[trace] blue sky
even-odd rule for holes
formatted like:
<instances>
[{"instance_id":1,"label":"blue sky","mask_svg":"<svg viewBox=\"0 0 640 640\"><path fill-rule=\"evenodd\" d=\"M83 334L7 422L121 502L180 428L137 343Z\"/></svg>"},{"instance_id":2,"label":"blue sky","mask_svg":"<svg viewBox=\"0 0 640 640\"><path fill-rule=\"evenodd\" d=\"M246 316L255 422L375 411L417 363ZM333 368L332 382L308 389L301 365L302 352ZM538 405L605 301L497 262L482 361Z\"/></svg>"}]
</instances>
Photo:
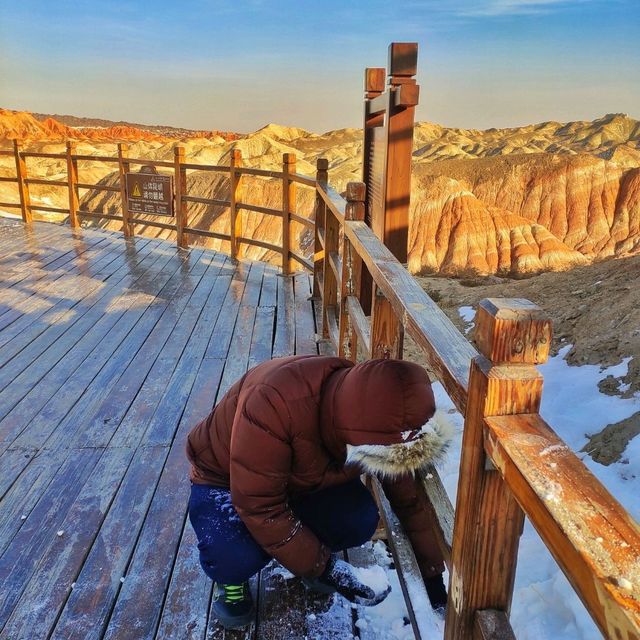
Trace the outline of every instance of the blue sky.
<instances>
[{"instance_id":1,"label":"blue sky","mask_svg":"<svg viewBox=\"0 0 640 640\"><path fill-rule=\"evenodd\" d=\"M271 121L317 131L360 125L363 69L367 66L385 66L389 41L417 41L420 47L418 80L422 88L418 118L452 126L480 128L510 126L548 120L591 119L609 112L624 112L640 118L640 0L371 0L360 2L304 0L199 0L139 2L116 0L70 1L0 0L0 107L200 128L251 131Z\"/></svg>"}]
</instances>

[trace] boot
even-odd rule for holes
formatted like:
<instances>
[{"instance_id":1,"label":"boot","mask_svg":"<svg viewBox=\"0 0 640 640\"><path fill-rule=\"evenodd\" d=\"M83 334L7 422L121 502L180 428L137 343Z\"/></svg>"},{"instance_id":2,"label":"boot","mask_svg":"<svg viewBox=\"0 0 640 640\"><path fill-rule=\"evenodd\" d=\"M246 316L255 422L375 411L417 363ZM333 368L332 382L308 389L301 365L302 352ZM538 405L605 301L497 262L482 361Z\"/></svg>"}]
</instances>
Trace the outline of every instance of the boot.
<instances>
[{"instance_id":1,"label":"boot","mask_svg":"<svg viewBox=\"0 0 640 640\"><path fill-rule=\"evenodd\" d=\"M237 585L214 583L213 600L212 606L216 617L224 628L229 629L237 629L248 625L254 621L255 617L255 610L248 582Z\"/></svg>"},{"instance_id":2,"label":"boot","mask_svg":"<svg viewBox=\"0 0 640 640\"><path fill-rule=\"evenodd\" d=\"M447 604L447 593L442 574L440 574L435 576L427 578L424 581L426 589L431 605L434 610L440 617L444 618Z\"/></svg>"}]
</instances>

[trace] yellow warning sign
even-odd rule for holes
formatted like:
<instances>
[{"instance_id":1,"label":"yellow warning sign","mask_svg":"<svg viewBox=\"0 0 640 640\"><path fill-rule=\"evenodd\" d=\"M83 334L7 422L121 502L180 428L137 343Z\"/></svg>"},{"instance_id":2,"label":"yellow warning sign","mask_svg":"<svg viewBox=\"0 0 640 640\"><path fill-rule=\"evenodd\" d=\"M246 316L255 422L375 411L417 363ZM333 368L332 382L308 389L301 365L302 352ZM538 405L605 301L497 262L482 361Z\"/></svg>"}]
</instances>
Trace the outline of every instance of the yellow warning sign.
<instances>
[{"instance_id":1,"label":"yellow warning sign","mask_svg":"<svg viewBox=\"0 0 640 640\"><path fill-rule=\"evenodd\" d=\"M135 173L127 172L126 177L126 188L128 209L129 213L141 213L153 215L160 215L173 216L173 191L172 176L164 174Z\"/></svg>"}]
</instances>

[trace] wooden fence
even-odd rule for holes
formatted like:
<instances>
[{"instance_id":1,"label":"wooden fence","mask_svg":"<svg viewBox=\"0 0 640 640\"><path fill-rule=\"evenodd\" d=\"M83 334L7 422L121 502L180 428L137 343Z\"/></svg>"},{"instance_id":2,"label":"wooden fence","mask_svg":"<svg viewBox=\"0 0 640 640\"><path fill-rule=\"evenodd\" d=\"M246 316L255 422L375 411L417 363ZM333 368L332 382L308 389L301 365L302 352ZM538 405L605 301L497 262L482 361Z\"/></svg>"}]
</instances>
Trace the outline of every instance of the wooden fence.
<instances>
[{"instance_id":1,"label":"wooden fence","mask_svg":"<svg viewBox=\"0 0 640 640\"><path fill-rule=\"evenodd\" d=\"M344 201L328 184L326 162L318 161L317 171L315 276L322 307L322 330L340 355L351 358L402 357L404 332L411 336L422 351L430 372L440 381L465 420L456 507L451 505L435 469L429 468L417 474L418 488L426 493L437 527L431 534L437 537L450 573L449 598L445 630L446 640L514 638L508 619L514 583L519 540L525 516L529 518L605 637L624 639L640 638L640 536L638 525L539 415L543 379L535 365L546 361L551 343L551 322L539 307L523 299L486 299L479 304L475 322L475 347L463 336L365 222L365 183L349 183ZM402 580L403 574L420 574L406 539L397 533L397 525L377 481L373 482L384 520L397 534L389 537L417 639L429 637L419 614L427 594L412 581ZM367 317L359 301L360 284L365 268L373 279L372 312Z\"/></svg>"},{"instance_id":2,"label":"wooden fence","mask_svg":"<svg viewBox=\"0 0 640 640\"><path fill-rule=\"evenodd\" d=\"M312 263L291 249L291 225L296 223L312 231L314 222L296 212L297 186L315 188L315 180L296 173L296 155L291 153L283 154L282 171L272 171L242 166L242 155L239 149L231 149L229 166L191 163L186 161L185 148L177 145L174 150L174 161L166 161L128 157L128 144L118 144L117 156L82 155L77 153L75 142L67 142L65 153L44 153L21 150L16 140L12 150L0 150L0 156L15 156L16 176L0 177L0 182L16 182L20 202L0 202L0 208L20 209L24 222L31 222L35 211L62 214L68 214L71 227L78 227L83 218L121 221L124 235L129 238L134 235L136 225L140 225L174 231L178 246L188 248L190 235L229 241L231 257L236 258L241 244L256 246L281 255L281 266L285 274L291 273L292 261L311 271ZM125 176L131 169L131 165L159 167L173 171L175 188L174 205L175 214L171 222L137 218L129 210ZM249 176L276 179L282 181L282 209L277 209L260 206L242 201L242 176ZM224 200L188 195L186 178L188 170L228 173L230 184L229 200ZM282 246L243 235L242 211L251 211L282 219ZM189 226L187 207L189 203L205 204L229 208L230 223L228 234ZM83 183L79 181L78 163L84 161L112 163L119 173L119 186ZM120 193L121 215L80 209L80 189ZM30 195L29 185L48 185L68 189L68 207L56 207L33 204ZM29 177L27 158L44 158L66 162L66 180Z\"/></svg>"},{"instance_id":3,"label":"wooden fence","mask_svg":"<svg viewBox=\"0 0 640 640\"><path fill-rule=\"evenodd\" d=\"M425 469L417 475L418 490L425 491L436 527L431 533L439 542L451 575L445 635L447 640L513 638L508 619L512 596L519 540L525 516L529 518L606 638L640 639L640 537L637 524L539 415L543 378L534 366L547 360L551 339L551 322L541 309L524 299L493 299L480 302L475 321L475 347L461 334L366 223L366 184L349 182L345 199L328 184L328 161L319 159L315 179L297 174L293 154L285 154L282 172L241 167L240 152L231 153L230 167L186 163L183 150L177 146L174 162L126 158L126 145L119 145L117 158L78 155L70 142L66 154L50 154L2 150L15 156L16 177L1 180L17 182L20 202L0 204L21 209L24 222L30 222L32 209L69 214L70 223L76 227L83 216L121 220L124 234L131 236L135 225L141 224L176 230L179 246L186 247L189 233L228 240L234 257L241 243L254 244L282 254L283 273L288 273L291 259L314 272L314 287L324 337L339 355L351 358L402 357L405 332L420 346L430 372L441 382L465 421L457 500L455 511L434 468ZM172 168L175 172L176 223L154 223L129 216L123 177L132 163ZM413 553L376 479L370 480L388 530L392 548L416 638L428 637L420 611L427 598ZM241 177L247 175L280 179L283 185L282 211L241 203ZM230 194L228 202L187 195L184 178L188 169L229 172ZM241 210L255 211L283 218L283 247L243 237ZM230 210L230 233L226 235L190 227L185 212L187 202L225 205ZM79 209L78 189L104 189L121 192L122 216L92 213ZM84 160L118 163L121 187L79 183L77 163ZM28 178L25 158L41 157L66 160L68 175L66 182ZM68 188L69 209L35 206L30 202L29 185L46 183ZM290 251L289 225L294 221L314 231L313 262ZM297 184L316 189L315 221L294 213ZM372 281L371 312L366 314L360 299L364 274Z\"/></svg>"}]
</instances>

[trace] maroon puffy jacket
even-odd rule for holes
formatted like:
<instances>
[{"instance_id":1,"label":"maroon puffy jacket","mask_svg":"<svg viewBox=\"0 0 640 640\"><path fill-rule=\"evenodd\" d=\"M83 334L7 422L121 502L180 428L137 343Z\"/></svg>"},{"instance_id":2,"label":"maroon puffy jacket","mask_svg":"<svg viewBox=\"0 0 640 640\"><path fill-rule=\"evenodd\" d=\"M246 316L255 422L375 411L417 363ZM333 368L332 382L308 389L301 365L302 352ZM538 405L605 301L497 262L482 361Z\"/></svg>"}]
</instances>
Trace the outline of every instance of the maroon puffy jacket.
<instances>
[{"instance_id":1,"label":"maroon puffy jacket","mask_svg":"<svg viewBox=\"0 0 640 640\"><path fill-rule=\"evenodd\" d=\"M438 456L446 446L444 434L420 428L434 415L435 403L427 374L421 366L399 360L370 360L358 365L342 358L319 356L293 356L264 362L249 371L231 387L209 416L194 427L188 436L187 455L192 464L191 480L196 483L230 487L234 506L255 540L272 556L296 575L315 576L322 572L330 552L294 515L289 506L289 499L356 478L365 470L382 472L390 502L412 540L424 577L442 572L443 566L439 550L429 534L430 521L410 472Z\"/></svg>"}]
</instances>

